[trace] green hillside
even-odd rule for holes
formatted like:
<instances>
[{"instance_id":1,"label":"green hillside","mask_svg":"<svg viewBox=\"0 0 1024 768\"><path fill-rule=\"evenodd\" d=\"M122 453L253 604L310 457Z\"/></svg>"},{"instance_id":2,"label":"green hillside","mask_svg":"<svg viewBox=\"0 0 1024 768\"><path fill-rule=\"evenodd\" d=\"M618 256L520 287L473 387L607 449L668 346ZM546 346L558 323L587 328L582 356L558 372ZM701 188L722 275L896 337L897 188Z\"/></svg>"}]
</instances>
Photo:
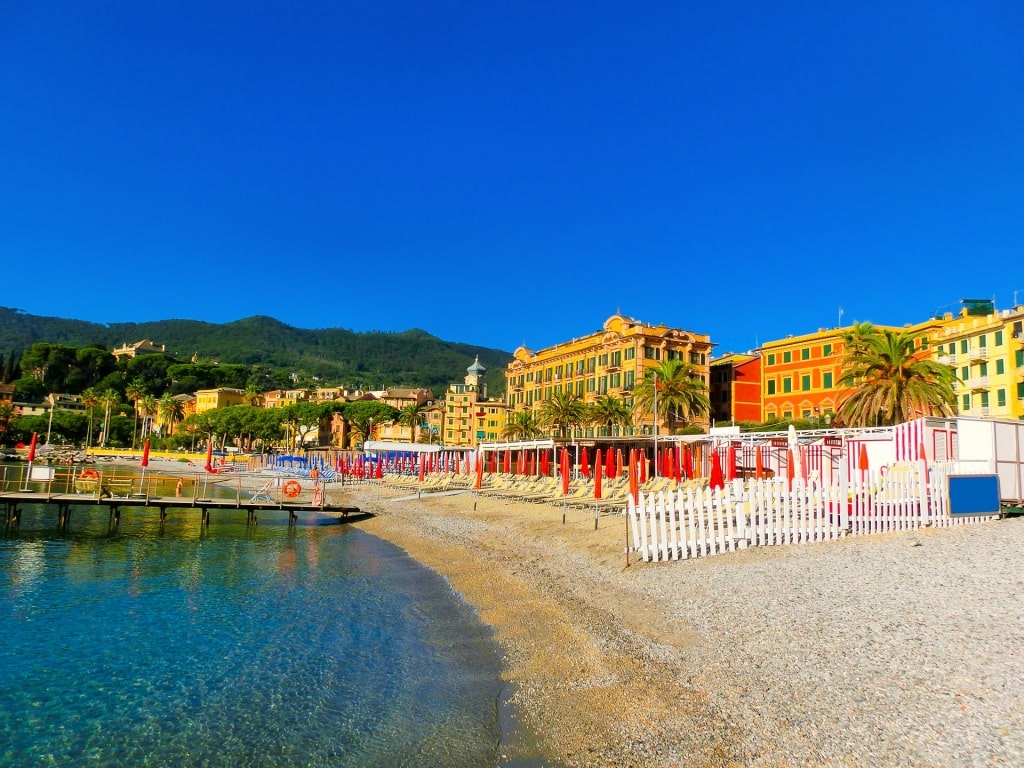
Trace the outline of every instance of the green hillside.
<instances>
[{"instance_id":1,"label":"green hillside","mask_svg":"<svg viewBox=\"0 0 1024 768\"><path fill-rule=\"evenodd\" d=\"M17 353L40 341L78 347L97 343L111 349L144 339L166 346L168 354L185 362L196 354L203 360L252 365L260 364L319 378L323 383L375 389L390 386L429 386L438 394L451 382L460 382L476 355L488 369L486 380L492 395L504 390L504 369L512 357L510 352L462 343L446 342L422 330L359 333L339 328L310 330L293 328L267 316L256 316L225 324L176 319L142 323L97 324L85 321L30 315L17 309L0 307L0 354Z\"/></svg>"}]
</instances>

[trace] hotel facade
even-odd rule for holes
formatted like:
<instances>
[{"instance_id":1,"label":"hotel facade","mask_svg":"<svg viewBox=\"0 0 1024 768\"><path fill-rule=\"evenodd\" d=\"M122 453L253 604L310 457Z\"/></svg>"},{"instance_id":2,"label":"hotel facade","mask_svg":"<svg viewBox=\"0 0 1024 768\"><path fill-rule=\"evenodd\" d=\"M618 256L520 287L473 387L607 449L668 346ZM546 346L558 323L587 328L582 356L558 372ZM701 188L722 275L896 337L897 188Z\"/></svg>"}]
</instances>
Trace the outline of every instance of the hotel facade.
<instances>
[{"instance_id":1,"label":"hotel facade","mask_svg":"<svg viewBox=\"0 0 1024 768\"><path fill-rule=\"evenodd\" d=\"M693 366L695 373L706 385L709 381L709 362L713 346L708 335L659 325L654 326L617 314L607 319L600 331L535 352L525 347L518 348L505 372L507 401L511 411L529 410L539 414L541 403L557 392L571 392L588 404L593 403L600 395L611 395L620 398L632 409L632 390L648 369L668 359L679 359ZM653 433L653 414L635 414L634 427L623 430L623 435ZM571 436L575 439L607 436L607 427L584 426ZM707 414L693 423L706 428L709 424ZM660 422L658 430L664 434L667 424Z\"/></svg>"}]
</instances>

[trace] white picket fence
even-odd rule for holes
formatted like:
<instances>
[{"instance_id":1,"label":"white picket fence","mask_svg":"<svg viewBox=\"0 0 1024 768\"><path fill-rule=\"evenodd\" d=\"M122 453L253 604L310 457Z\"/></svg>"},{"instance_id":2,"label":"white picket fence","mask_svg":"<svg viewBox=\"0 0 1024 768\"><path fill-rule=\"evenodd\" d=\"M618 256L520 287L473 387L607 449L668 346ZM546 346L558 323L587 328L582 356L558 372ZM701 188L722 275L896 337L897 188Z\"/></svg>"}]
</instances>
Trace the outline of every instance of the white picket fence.
<instances>
[{"instance_id":1,"label":"white picket fence","mask_svg":"<svg viewBox=\"0 0 1024 768\"><path fill-rule=\"evenodd\" d=\"M833 486L821 487L815 477L794 479L791 491L788 479L735 480L716 490L692 486L642 495L636 504L631 497L626 512L630 521L633 545L644 561L663 561L708 556L750 547L822 542L850 535L864 535L932 526L945 527L995 519L997 515L950 517L946 489L947 475L970 473L952 462L927 466L917 461L895 464Z\"/></svg>"}]
</instances>

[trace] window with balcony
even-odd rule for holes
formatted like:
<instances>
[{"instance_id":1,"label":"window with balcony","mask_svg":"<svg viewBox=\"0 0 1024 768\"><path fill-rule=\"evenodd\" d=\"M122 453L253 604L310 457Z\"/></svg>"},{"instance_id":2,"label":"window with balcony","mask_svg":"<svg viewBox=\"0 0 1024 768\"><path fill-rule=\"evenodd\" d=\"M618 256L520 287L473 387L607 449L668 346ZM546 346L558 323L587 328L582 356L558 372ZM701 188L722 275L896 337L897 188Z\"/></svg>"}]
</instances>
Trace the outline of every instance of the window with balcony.
<instances>
[{"instance_id":1,"label":"window with balcony","mask_svg":"<svg viewBox=\"0 0 1024 768\"><path fill-rule=\"evenodd\" d=\"M978 337L978 347L981 349L985 349L987 346L987 337L984 333Z\"/></svg>"},{"instance_id":2,"label":"window with balcony","mask_svg":"<svg viewBox=\"0 0 1024 768\"><path fill-rule=\"evenodd\" d=\"M981 408L989 408L989 394L987 391L983 391L980 396L981 400Z\"/></svg>"},{"instance_id":3,"label":"window with balcony","mask_svg":"<svg viewBox=\"0 0 1024 768\"><path fill-rule=\"evenodd\" d=\"M1006 396L1006 389L998 389L997 392L997 405L1000 407L1005 407L1007 403Z\"/></svg>"}]
</instances>

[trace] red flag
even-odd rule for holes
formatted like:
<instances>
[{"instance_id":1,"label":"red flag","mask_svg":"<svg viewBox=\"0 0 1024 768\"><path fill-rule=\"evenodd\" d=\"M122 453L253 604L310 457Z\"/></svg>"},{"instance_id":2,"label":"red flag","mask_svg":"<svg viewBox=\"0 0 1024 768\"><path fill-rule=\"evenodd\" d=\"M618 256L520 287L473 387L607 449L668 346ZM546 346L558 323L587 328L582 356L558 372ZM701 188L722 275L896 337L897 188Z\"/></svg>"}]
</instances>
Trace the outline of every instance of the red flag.
<instances>
[{"instance_id":1,"label":"red flag","mask_svg":"<svg viewBox=\"0 0 1024 768\"><path fill-rule=\"evenodd\" d=\"M141 467L147 467L149 462L150 445L150 441L151 440L147 439L144 444L141 462Z\"/></svg>"}]
</instances>

